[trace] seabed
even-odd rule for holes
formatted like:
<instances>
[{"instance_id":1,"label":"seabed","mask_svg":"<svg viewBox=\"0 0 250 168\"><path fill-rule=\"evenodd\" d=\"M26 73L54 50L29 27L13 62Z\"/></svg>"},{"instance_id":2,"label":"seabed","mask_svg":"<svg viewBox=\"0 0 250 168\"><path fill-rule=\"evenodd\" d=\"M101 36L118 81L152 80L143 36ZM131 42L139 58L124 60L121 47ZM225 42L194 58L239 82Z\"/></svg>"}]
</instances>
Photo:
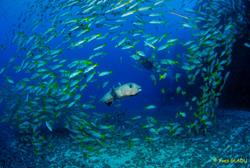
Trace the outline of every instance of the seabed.
<instances>
[{"instance_id":1,"label":"seabed","mask_svg":"<svg viewBox=\"0 0 250 168\"><path fill-rule=\"evenodd\" d=\"M184 138L182 137L165 137L159 140L158 142L150 143L143 141L136 145L130 146L126 143L113 142L103 147L98 152L94 152L90 155L86 156L83 155L81 149L76 149L72 144L71 139L62 135L60 136L55 136L52 141L57 144L52 151L48 153L42 158L35 157L30 149L21 144L16 141L6 142L5 141L10 132L5 132L2 129L0 138L1 142L0 165L1 168L43 168L47 167L56 168L125 168L188 168L190 167L195 168L250 168L250 111L224 110L220 110L218 118L218 126L205 136L196 136Z\"/></svg>"}]
</instances>

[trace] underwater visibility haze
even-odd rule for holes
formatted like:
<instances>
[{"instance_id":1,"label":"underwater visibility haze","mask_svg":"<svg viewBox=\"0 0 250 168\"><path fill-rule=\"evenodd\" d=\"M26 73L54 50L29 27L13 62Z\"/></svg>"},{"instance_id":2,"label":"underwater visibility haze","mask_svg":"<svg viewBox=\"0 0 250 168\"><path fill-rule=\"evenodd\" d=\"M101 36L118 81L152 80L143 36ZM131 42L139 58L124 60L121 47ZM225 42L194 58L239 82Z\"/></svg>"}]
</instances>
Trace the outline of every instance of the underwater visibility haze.
<instances>
[{"instance_id":1,"label":"underwater visibility haze","mask_svg":"<svg viewBox=\"0 0 250 168\"><path fill-rule=\"evenodd\" d=\"M32 0L14 1L0 0L0 7L0 61L0 167L7 168L67 168L204 168L227 168L250 167L250 70L249 66L250 60L250 0Z\"/></svg>"}]
</instances>

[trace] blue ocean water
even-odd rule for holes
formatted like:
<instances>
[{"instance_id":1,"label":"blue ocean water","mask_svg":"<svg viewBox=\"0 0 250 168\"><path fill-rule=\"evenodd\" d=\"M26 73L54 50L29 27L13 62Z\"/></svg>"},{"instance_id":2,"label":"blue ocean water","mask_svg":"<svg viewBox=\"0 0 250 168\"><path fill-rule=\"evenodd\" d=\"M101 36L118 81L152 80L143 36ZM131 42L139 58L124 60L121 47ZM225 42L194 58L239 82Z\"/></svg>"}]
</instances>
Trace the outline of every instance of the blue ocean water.
<instances>
[{"instance_id":1,"label":"blue ocean water","mask_svg":"<svg viewBox=\"0 0 250 168\"><path fill-rule=\"evenodd\" d=\"M135 109L142 107L143 104L146 105L150 103L155 104L161 104L161 97L160 90L161 86L165 86L170 92L175 92L175 88L172 86L175 81L174 72L170 72L176 70L170 69L169 75L169 79L166 81L161 81L158 86L154 86L150 78L151 71L148 71L143 68L143 66L139 65L132 60L128 58L129 56L127 52L119 49L114 48L112 43L109 38L103 42L110 44L106 47L105 51L111 51L113 56L105 56L105 58L98 60L103 66L99 68L102 70L109 69L113 70L112 78L109 79L109 88L117 86L121 83L132 81L142 85L143 91L141 94L134 98L132 98L136 100L127 100L125 104L126 108L130 109L132 106L134 110ZM1 43L6 44L11 43L15 24L17 23L22 24L22 22L29 22L25 20L19 23L18 19L21 14L24 14L26 5L31 2L27 0L22 2L12 2L13 4L2 1L3 14L1 20L2 23L4 23L1 29L1 37L3 37ZM178 21L180 21L180 18L172 16L169 16L165 18L173 23L173 27L169 27L167 31L171 32L175 32L172 36L176 38L180 38L184 41L190 39L190 35L187 30L178 30L179 28ZM80 59L91 53L91 50L76 49L72 51L65 51L65 56L69 59L75 60L76 59ZM3 58L1 62L2 66L6 65L9 59L10 55L18 54L14 45L10 45L10 48L3 51ZM163 57L167 54L169 58L170 58L179 53L182 53L183 49L180 45L172 47L168 53L161 53L158 57ZM101 89L97 91L96 92L95 88L87 90L92 93L87 94L93 94L100 98L108 89ZM141 50L145 50L145 55L151 55L153 51L151 51L144 46L139 46ZM162 30L154 29L150 29L150 32L157 35L162 35L160 34L166 30L161 31ZM180 2L170 2L171 8L176 8ZM106 80L101 80L100 83L101 83ZM18 78L21 76L13 76ZM96 45L94 42L92 45ZM106 109L105 107L100 107L102 108ZM11 10L7 9L10 8Z\"/></svg>"},{"instance_id":2,"label":"blue ocean water","mask_svg":"<svg viewBox=\"0 0 250 168\"><path fill-rule=\"evenodd\" d=\"M108 167L115 168L143 167L248 167L250 146L249 113L246 109L249 105L227 109L231 104L220 104L220 99L225 100L223 90L225 85L227 91L227 82L234 71L231 67L236 45L240 40L245 50L249 49L249 35L244 34L249 24L249 18L246 17L249 1L234 1L156 0L101 1L79 0L44 1L36 0L13 1L1 0L0 5L0 47L1 60L0 64L1 106L0 113L1 141L0 167ZM140 86L141 91L129 86L131 82ZM112 105L106 104L111 99Z\"/></svg>"}]
</instances>

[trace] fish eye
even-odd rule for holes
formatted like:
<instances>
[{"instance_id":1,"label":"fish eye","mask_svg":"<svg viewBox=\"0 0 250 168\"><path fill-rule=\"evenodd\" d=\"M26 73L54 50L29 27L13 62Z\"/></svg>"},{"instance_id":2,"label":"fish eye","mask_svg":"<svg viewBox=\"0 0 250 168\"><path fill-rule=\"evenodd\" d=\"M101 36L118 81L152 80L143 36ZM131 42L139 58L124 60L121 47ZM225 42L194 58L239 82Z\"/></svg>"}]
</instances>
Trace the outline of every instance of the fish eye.
<instances>
[{"instance_id":1,"label":"fish eye","mask_svg":"<svg viewBox=\"0 0 250 168\"><path fill-rule=\"evenodd\" d=\"M131 84L129 84L129 87L132 88L134 86Z\"/></svg>"}]
</instances>

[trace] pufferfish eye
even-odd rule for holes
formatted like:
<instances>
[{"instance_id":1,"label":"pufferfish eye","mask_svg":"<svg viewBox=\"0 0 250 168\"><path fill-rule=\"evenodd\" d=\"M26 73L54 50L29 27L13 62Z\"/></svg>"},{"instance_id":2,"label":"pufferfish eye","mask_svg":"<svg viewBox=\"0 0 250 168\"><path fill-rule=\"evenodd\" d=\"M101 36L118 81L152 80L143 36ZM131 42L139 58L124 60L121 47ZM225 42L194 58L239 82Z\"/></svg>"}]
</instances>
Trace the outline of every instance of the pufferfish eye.
<instances>
[{"instance_id":1,"label":"pufferfish eye","mask_svg":"<svg viewBox=\"0 0 250 168\"><path fill-rule=\"evenodd\" d=\"M131 84L129 84L129 88L132 88L134 86Z\"/></svg>"}]
</instances>

